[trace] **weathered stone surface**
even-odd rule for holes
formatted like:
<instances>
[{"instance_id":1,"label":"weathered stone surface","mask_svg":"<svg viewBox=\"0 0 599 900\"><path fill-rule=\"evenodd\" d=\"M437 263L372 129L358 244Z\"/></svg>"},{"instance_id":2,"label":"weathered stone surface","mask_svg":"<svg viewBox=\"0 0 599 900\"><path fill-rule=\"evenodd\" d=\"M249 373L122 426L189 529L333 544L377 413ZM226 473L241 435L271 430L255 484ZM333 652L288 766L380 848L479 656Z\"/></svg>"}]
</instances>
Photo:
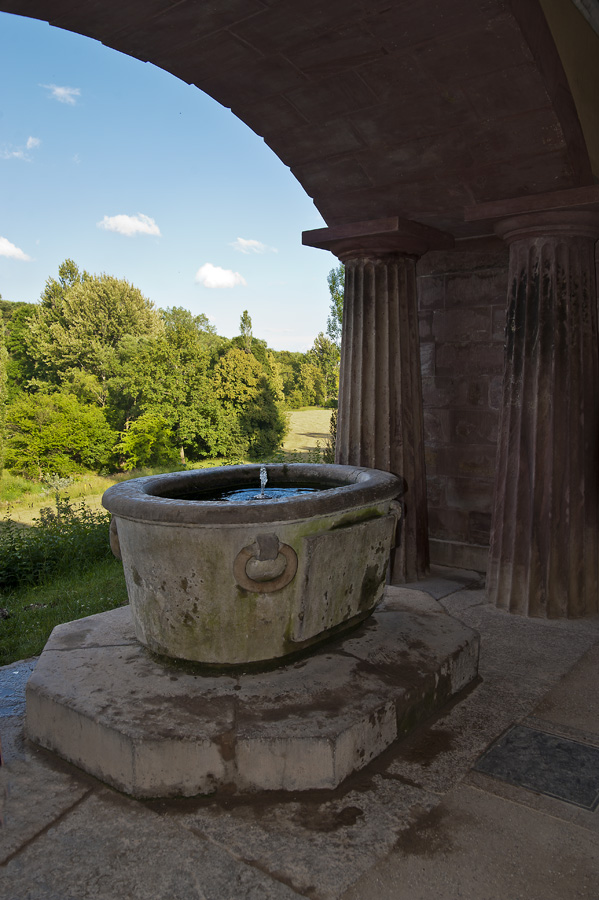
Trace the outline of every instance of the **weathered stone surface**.
<instances>
[{"instance_id":1,"label":"weathered stone surface","mask_svg":"<svg viewBox=\"0 0 599 900\"><path fill-rule=\"evenodd\" d=\"M393 572L396 579L411 580L427 571L428 560L426 487L415 268L414 258L395 254L381 258L373 257L347 258L346 265L344 335L342 351L337 449L337 461L347 464L371 465L397 474L404 482L405 515L393 558Z\"/></svg>"},{"instance_id":2,"label":"weathered stone surface","mask_svg":"<svg viewBox=\"0 0 599 900\"><path fill-rule=\"evenodd\" d=\"M535 814L518 803L488 796L471 787L461 786L454 791L430 814L424 813L398 842L397 852L378 870L376 884L377 896L397 900L431 900L438 897L484 897L490 900L502 900L510 896L525 896L530 900L561 900L572 896L572 886L576 884L577 895L583 900L592 900L599 869L596 834L574 827L565 832L564 825L552 816ZM365 876L344 895L344 900L361 900L372 887L372 880ZM480 860L484 853L486 866L481 871Z\"/></svg>"},{"instance_id":3,"label":"weathered stone surface","mask_svg":"<svg viewBox=\"0 0 599 900\"><path fill-rule=\"evenodd\" d=\"M472 273L467 272L450 274L446 275L445 296L445 303L448 308L455 307L456 311L462 308L475 308L485 305L502 305L504 301L505 289L505 277L504 270L500 269L486 270L482 269Z\"/></svg>"},{"instance_id":4,"label":"weathered stone surface","mask_svg":"<svg viewBox=\"0 0 599 900\"><path fill-rule=\"evenodd\" d=\"M599 620L544 620L509 616L487 602L478 573L435 568L430 578L409 588L390 586L384 595L387 610L403 603L422 613L442 607L482 633L480 681L456 702L332 791L234 793L224 790L210 796L133 803L50 754L28 748L29 757L45 760L25 781L26 772L12 770L11 803L24 805L33 823L36 810L41 830L34 834L23 832L21 845L0 875L1 893L13 900L63 900L68 897L114 900L116 894L142 899L237 900L241 897L271 900L290 896L286 891L328 900L352 896L396 900L404 888L411 899L435 900L447 894L447 856L438 840L448 838L458 856L456 896L463 887L462 852L476 842L475 874L485 897L504 900L517 876L521 879L523 895L534 894L538 866L547 864L542 841L537 854L525 853L506 884L503 853L531 847L528 832L546 835L548 820L561 843L553 858L555 900L594 900L599 864L595 853L599 823L595 814L472 771L476 759L511 723L520 722L597 745L593 698L599 696L596 651L582 656L599 638ZM68 808L51 809L45 784L58 772L92 788L92 794ZM475 789L481 815L445 819L443 801L468 786ZM505 809L525 810L524 829L513 834L514 818L502 831L502 816ZM571 879L561 879L564 845L572 855ZM397 880L386 878L393 861L398 859ZM541 900L553 887L543 875ZM542 710L549 718L542 727L534 717ZM406 871L412 871L415 879L406 885ZM36 792L40 803L29 802ZM501 854L496 851L498 829Z\"/></svg>"},{"instance_id":5,"label":"weathered stone surface","mask_svg":"<svg viewBox=\"0 0 599 900\"><path fill-rule=\"evenodd\" d=\"M496 238L483 248L474 246L482 242L472 242L472 248L428 252L418 263L418 285L420 316L433 316L433 334L422 346L423 397L429 526L429 535L435 562L456 565L472 565L483 570L486 566L486 546L489 540L489 521L481 523L480 513L488 514L492 507L498 425L503 366L503 323L505 319L504 295L507 278L507 250Z\"/></svg>"},{"instance_id":6,"label":"weathered stone surface","mask_svg":"<svg viewBox=\"0 0 599 900\"><path fill-rule=\"evenodd\" d=\"M533 713L534 719L559 730L573 733L599 746L599 693L588 689L599 669L599 643L587 651L579 661L576 667L568 674L567 678L555 686L536 707Z\"/></svg>"},{"instance_id":7,"label":"weathered stone surface","mask_svg":"<svg viewBox=\"0 0 599 900\"><path fill-rule=\"evenodd\" d=\"M431 538L431 559L436 565L467 567L479 572L486 572L488 564L488 546L471 543L461 542L454 539L450 540L442 540L435 538Z\"/></svg>"},{"instance_id":8,"label":"weathered stone surface","mask_svg":"<svg viewBox=\"0 0 599 900\"><path fill-rule=\"evenodd\" d=\"M444 703L477 675L478 637L441 611L421 610L396 602L392 610L381 611L346 638L339 638L320 652L267 673L208 675L153 658L141 645L128 643L131 628L128 607L64 625L50 639L29 682L27 692L27 731L29 738L121 790L138 797L191 796L233 783L240 790L301 790L336 787L351 772L361 768L393 742L408 719L412 724Z\"/></svg>"},{"instance_id":9,"label":"weathered stone surface","mask_svg":"<svg viewBox=\"0 0 599 900\"><path fill-rule=\"evenodd\" d=\"M502 374L504 365L503 348L502 343L494 342L479 342L475 344L451 343L440 344L436 352L436 365L435 372L439 375L452 375L457 372L466 373L472 376Z\"/></svg>"},{"instance_id":10,"label":"weathered stone surface","mask_svg":"<svg viewBox=\"0 0 599 900\"><path fill-rule=\"evenodd\" d=\"M418 262L417 269L419 280L419 293L421 284L427 283L430 278L444 283L444 275L453 273L460 274L463 278L464 273L475 273L480 271L487 275L490 270L496 269L507 270L508 260L508 252L506 247L496 236L492 241L492 247L487 242L482 250L471 244L467 249L461 249L461 244L457 243L456 248L450 251L438 250L432 250L423 255ZM435 308L440 304L434 303ZM476 245L482 243L478 241Z\"/></svg>"},{"instance_id":11,"label":"weathered stone surface","mask_svg":"<svg viewBox=\"0 0 599 900\"><path fill-rule=\"evenodd\" d=\"M447 508L436 509L432 508L430 511L430 524L431 534L437 538L441 538L466 541L468 537L468 527L469 519L468 512L464 510Z\"/></svg>"},{"instance_id":12,"label":"weathered stone surface","mask_svg":"<svg viewBox=\"0 0 599 900\"><path fill-rule=\"evenodd\" d=\"M420 276L418 279L418 290L419 308L422 310L434 310L444 306L445 286L444 276L432 275L427 276ZM436 254L426 254L425 259L427 256Z\"/></svg>"},{"instance_id":13,"label":"weathered stone surface","mask_svg":"<svg viewBox=\"0 0 599 900\"><path fill-rule=\"evenodd\" d=\"M510 244L509 305L507 324L506 365L488 586L491 598L501 607L521 614L553 617L594 615L599 611L599 450L599 347L594 247L599 231L599 213L580 211L536 212L504 220L498 227Z\"/></svg>"},{"instance_id":14,"label":"weathered stone surface","mask_svg":"<svg viewBox=\"0 0 599 900\"><path fill-rule=\"evenodd\" d=\"M91 788L70 774L57 772L30 756L27 760L15 760L0 768L0 865L4 864L14 853L31 840L58 817L77 805Z\"/></svg>"},{"instance_id":15,"label":"weathered stone surface","mask_svg":"<svg viewBox=\"0 0 599 900\"><path fill-rule=\"evenodd\" d=\"M252 498L260 488L259 466L231 466L136 479L114 486L105 493L103 503L113 514L110 534L118 534L118 557L122 559L136 637L153 652L205 664L224 665L268 661L290 655L324 638L337 628L367 616L381 598L398 520L390 505L401 491L400 480L386 473L340 466L269 464L265 499L258 503L234 504L209 497L210 490L218 495L227 489L248 488ZM285 487L307 483L321 490L282 498L269 495L269 487Z\"/></svg>"},{"instance_id":16,"label":"weathered stone surface","mask_svg":"<svg viewBox=\"0 0 599 900\"><path fill-rule=\"evenodd\" d=\"M492 307L482 308L477 307L470 309L457 308L451 309L435 310L433 316L433 331L436 342L458 342L487 341L491 338L492 326ZM478 281L478 276L472 276L479 289L478 297L480 302L485 301L484 292L485 284Z\"/></svg>"},{"instance_id":17,"label":"weathered stone surface","mask_svg":"<svg viewBox=\"0 0 599 900\"><path fill-rule=\"evenodd\" d=\"M469 409L487 409L489 376L466 377L457 373L451 376L423 377L423 402L425 410L442 408Z\"/></svg>"},{"instance_id":18,"label":"weathered stone surface","mask_svg":"<svg viewBox=\"0 0 599 900\"><path fill-rule=\"evenodd\" d=\"M496 449L492 444L480 445L447 446L439 445L426 447L426 459L427 471L433 474L451 476L472 476L493 478L495 473Z\"/></svg>"},{"instance_id":19,"label":"weathered stone surface","mask_svg":"<svg viewBox=\"0 0 599 900\"><path fill-rule=\"evenodd\" d=\"M293 889L235 858L225 848L198 838L188 830L172 822L167 822L140 805L105 790L88 797L66 817L58 821L31 846L24 848L6 867L2 874L2 893L12 900L31 900L41 898L88 898L92 900L109 900L119 896L131 900L162 900L166 898L193 900L212 898L216 900L291 900L300 896Z\"/></svg>"}]
</instances>

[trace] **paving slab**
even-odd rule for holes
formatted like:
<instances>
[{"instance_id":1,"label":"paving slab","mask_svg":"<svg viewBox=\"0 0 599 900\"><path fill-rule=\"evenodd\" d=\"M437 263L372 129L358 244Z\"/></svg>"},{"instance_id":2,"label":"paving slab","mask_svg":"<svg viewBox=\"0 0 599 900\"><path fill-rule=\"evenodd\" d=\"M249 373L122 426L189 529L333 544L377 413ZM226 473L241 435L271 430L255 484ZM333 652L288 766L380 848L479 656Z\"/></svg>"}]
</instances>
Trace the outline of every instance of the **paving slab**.
<instances>
[{"instance_id":1,"label":"paving slab","mask_svg":"<svg viewBox=\"0 0 599 900\"><path fill-rule=\"evenodd\" d=\"M528 724L553 729L599 746L599 693L595 688L599 664L599 643L589 649L573 668L547 693L536 707Z\"/></svg>"},{"instance_id":2,"label":"paving slab","mask_svg":"<svg viewBox=\"0 0 599 900\"><path fill-rule=\"evenodd\" d=\"M493 900L596 900L599 881L599 843L595 833L468 786L459 786L431 811L423 813L415 823L401 835L392 853L342 895L342 900L363 900L372 896L380 900Z\"/></svg>"},{"instance_id":3,"label":"paving slab","mask_svg":"<svg viewBox=\"0 0 599 900\"><path fill-rule=\"evenodd\" d=\"M433 565L430 569L430 574L422 580L409 583L409 588L415 590L423 590L436 599L441 599L468 585L480 588L484 586L484 574L471 570L454 569L439 565Z\"/></svg>"},{"instance_id":4,"label":"paving slab","mask_svg":"<svg viewBox=\"0 0 599 900\"><path fill-rule=\"evenodd\" d=\"M367 775L356 774L350 778L351 786L333 791L304 792L289 796L264 794L259 797L239 796L228 799L159 801L151 805L166 816L227 849L236 856L285 881L303 896L325 900L333 900L388 853L392 850L399 836L422 811L431 809L439 802L437 797L393 778L374 773Z\"/></svg>"},{"instance_id":5,"label":"paving slab","mask_svg":"<svg viewBox=\"0 0 599 900\"><path fill-rule=\"evenodd\" d=\"M565 622L534 620L510 616L487 603L483 591L459 591L443 600L443 607L481 633L480 683L456 704L437 716L434 722L419 729L400 744L389 771L428 790L443 793L451 789L462 779L493 741L514 722L524 720L532 714L549 689L559 690L560 680L588 650L599 641L599 621ZM599 669L591 672L593 656L586 665L584 674L596 685ZM464 593L476 602L464 605ZM581 684L571 684L577 692Z\"/></svg>"},{"instance_id":6,"label":"paving slab","mask_svg":"<svg viewBox=\"0 0 599 900\"><path fill-rule=\"evenodd\" d=\"M67 763L23 740L21 715L0 717L0 731L15 750L1 775L11 785L3 803L12 830L1 830L7 862L0 866L0 897L10 900L97 900L173 898L223 900L306 898L310 900L536 900L597 900L599 813L487 775L473 768L489 747L516 724L598 745L595 698L599 695L599 620L557 622L516 618L494 608L477 585L456 583L455 591L439 600L413 585L387 588L385 608L429 616L442 609L482 634L480 679L403 741L397 741L334 789L305 791L270 791L240 794L227 787L211 796L138 802L122 796ZM286 676L285 688L300 708L305 687L300 668ZM107 632L102 639L113 653L129 654L135 644L116 640ZM90 633L78 635L77 646L56 653L94 651ZM383 647L377 665L384 674L387 650ZM248 685L244 705L251 708L255 698ZM364 666L365 660L354 655L349 658Z\"/></svg>"},{"instance_id":7,"label":"paving slab","mask_svg":"<svg viewBox=\"0 0 599 900\"><path fill-rule=\"evenodd\" d=\"M463 783L483 791L537 811L555 819L560 819L567 823L575 824L584 829L595 833L597 841L599 842L599 814L597 810L591 811L561 800L507 782L484 774L474 769L463 778Z\"/></svg>"},{"instance_id":8,"label":"paving slab","mask_svg":"<svg viewBox=\"0 0 599 900\"><path fill-rule=\"evenodd\" d=\"M83 800L67 815L63 816L5 866L1 876L1 896L15 900L141 900L246 900L292 900L299 895L282 882L240 861L221 847L200 838L171 821L167 821L140 805L113 792L102 789Z\"/></svg>"},{"instance_id":9,"label":"paving slab","mask_svg":"<svg viewBox=\"0 0 599 900\"><path fill-rule=\"evenodd\" d=\"M494 682L508 682L521 685L524 690L532 688L539 691L538 701L599 639L599 617L575 620L553 619L536 619L513 615L490 604L482 590L461 590L443 599L440 604L448 613L481 633L481 645L485 650L479 671L482 678L493 678Z\"/></svg>"},{"instance_id":10,"label":"paving slab","mask_svg":"<svg viewBox=\"0 0 599 900\"><path fill-rule=\"evenodd\" d=\"M74 774L54 770L41 762L31 758L27 760L15 760L0 769L0 865L40 833L57 818L75 806L92 788Z\"/></svg>"}]
</instances>

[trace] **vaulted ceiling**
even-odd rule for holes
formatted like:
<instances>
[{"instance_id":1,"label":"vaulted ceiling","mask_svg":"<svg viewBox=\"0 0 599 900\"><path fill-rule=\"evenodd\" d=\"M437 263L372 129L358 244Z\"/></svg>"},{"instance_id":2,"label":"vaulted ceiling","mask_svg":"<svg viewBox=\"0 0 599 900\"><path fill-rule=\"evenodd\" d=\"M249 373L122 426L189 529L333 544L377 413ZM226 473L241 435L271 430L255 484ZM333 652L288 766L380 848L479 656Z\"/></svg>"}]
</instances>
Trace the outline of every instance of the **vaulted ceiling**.
<instances>
[{"instance_id":1,"label":"vaulted ceiling","mask_svg":"<svg viewBox=\"0 0 599 900\"><path fill-rule=\"evenodd\" d=\"M539 0L114 0L0 0L0 10L47 20L54 25L94 38L113 48L157 65L208 93L256 131L292 171L330 225L399 215L449 232L459 238L480 235L483 223L463 223L463 209L478 203L587 185L593 182L588 144L558 50ZM593 31L579 12L571 6L585 27ZM551 0L564 5L572 0Z\"/></svg>"}]
</instances>

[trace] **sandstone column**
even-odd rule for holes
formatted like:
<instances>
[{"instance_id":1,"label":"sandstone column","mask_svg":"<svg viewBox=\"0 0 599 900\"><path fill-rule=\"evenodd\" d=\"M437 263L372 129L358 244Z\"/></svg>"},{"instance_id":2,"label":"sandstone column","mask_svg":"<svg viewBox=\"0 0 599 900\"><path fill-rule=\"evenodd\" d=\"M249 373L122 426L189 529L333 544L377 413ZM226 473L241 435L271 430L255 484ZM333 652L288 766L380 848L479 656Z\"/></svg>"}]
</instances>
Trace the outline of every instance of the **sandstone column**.
<instances>
[{"instance_id":1,"label":"sandstone column","mask_svg":"<svg viewBox=\"0 0 599 900\"><path fill-rule=\"evenodd\" d=\"M505 369L490 560L487 580L489 596L498 606L519 614L553 617L595 615L599 608L599 347L597 324L597 289L595 273L595 243L599 235L599 213L593 188L503 202L503 212L519 213L499 220L494 228L510 245ZM520 212L527 199L537 207L534 212Z\"/></svg>"},{"instance_id":2,"label":"sandstone column","mask_svg":"<svg viewBox=\"0 0 599 900\"><path fill-rule=\"evenodd\" d=\"M331 250L346 266L336 461L343 464L377 468L393 472L404 481L404 517L392 559L393 580L397 582L416 580L428 571L429 559L420 359L415 268L417 258L430 248L451 246L453 240L445 234L408 221L394 218L304 232L303 243Z\"/></svg>"}]
</instances>

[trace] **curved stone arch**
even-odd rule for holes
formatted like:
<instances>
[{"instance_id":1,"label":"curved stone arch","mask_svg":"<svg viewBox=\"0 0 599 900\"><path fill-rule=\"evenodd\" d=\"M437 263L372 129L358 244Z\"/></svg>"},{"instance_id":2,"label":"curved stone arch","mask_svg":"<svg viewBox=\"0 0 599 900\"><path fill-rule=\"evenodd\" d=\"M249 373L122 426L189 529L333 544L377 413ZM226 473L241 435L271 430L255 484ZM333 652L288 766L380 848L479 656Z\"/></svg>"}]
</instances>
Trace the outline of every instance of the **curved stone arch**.
<instances>
[{"instance_id":1,"label":"curved stone arch","mask_svg":"<svg viewBox=\"0 0 599 900\"><path fill-rule=\"evenodd\" d=\"M78 0L53 2L51 24L94 38L117 50L152 63L207 92L259 134L295 175L329 225L400 215L464 237L480 234L482 225L463 222L463 208L476 203L590 184L593 178L580 125L555 45L538 0L459 0L450 7L435 0L405 3L398 0L338 0L324 5L313 0L234 0L210 5L189 0L174 3L163 0ZM42 0L0 0L1 11L47 20L48 5Z\"/></svg>"},{"instance_id":2,"label":"curved stone arch","mask_svg":"<svg viewBox=\"0 0 599 900\"><path fill-rule=\"evenodd\" d=\"M560 3L569 9L570 0L353 0L227 0L217 4L184 0L55 0L51 23L99 40L112 48L155 64L207 92L259 134L297 178L330 226L304 235L304 243L334 250L355 269L346 296L352 333L344 338L344 349L363 348L365 363L342 362L339 461L388 466L407 482L404 546L396 548L394 564L397 577L416 578L428 565L427 504L421 416L422 407L415 258L463 239L457 261L490 244L469 239L493 235L507 216L539 216L542 225L548 212L597 214L599 186L592 187L591 150L597 170L599 139L593 92L590 105L593 126L586 129L588 148L560 55L544 12ZM583 492L593 513L583 524L588 536L570 555L566 581L575 588L564 600L558 579L543 581L532 572L527 595L519 600L503 575L489 574L500 590L499 605L540 614L583 615L597 613L599 506L597 499L597 339L595 266L589 250L581 277L593 318L590 338L581 352L563 354L563 368L583 373L586 409L571 477L577 491L586 465L592 473ZM568 517L550 519L535 507L532 522L543 548L541 567L546 573L572 541L562 528ZM555 441L545 454L535 482L543 493L566 456ZM48 7L43 0L0 0L0 10L45 19ZM507 492L498 477L493 508L495 534L503 520L518 519L506 502ZM535 429L535 404L525 410L522 447ZM515 566L519 540L500 559L503 573ZM557 494L565 502L577 492L560 484ZM519 474L526 471L526 454L512 466ZM510 417L502 416L500 430L505 441ZM389 393L386 411L380 402L380 388ZM354 419L356 439L343 426ZM571 289L573 310L581 305ZM519 358L530 352L522 341ZM582 118L585 98L578 94ZM581 545L594 548L587 558Z\"/></svg>"}]
</instances>

